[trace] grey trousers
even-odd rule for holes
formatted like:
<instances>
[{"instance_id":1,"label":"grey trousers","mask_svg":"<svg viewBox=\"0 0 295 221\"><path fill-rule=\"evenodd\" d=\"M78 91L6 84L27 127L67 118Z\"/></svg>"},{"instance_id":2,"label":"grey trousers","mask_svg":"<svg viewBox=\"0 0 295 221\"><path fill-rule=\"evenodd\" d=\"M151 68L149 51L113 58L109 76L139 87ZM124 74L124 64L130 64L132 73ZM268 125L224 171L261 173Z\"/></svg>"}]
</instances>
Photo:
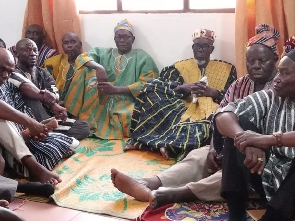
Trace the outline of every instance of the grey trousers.
<instances>
[{"instance_id":1,"label":"grey trousers","mask_svg":"<svg viewBox=\"0 0 295 221\"><path fill-rule=\"evenodd\" d=\"M205 146L198 149L191 151L183 160L179 162L157 176L162 182L163 187L179 187L186 186L195 194L198 199L205 201L223 201L224 199L220 196L221 182L222 172L221 170L210 176L203 179L204 170L206 162L208 151L209 153L209 146Z\"/></svg>"},{"instance_id":2,"label":"grey trousers","mask_svg":"<svg viewBox=\"0 0 295 221\"><path fill-rule=\"evenodd\" d=\"M9 201L7 202L11 202L15 194L17 188L17 184L19 184L14 180L0 176L0 199L3 199Z\"/></svg>"}]
</instances>

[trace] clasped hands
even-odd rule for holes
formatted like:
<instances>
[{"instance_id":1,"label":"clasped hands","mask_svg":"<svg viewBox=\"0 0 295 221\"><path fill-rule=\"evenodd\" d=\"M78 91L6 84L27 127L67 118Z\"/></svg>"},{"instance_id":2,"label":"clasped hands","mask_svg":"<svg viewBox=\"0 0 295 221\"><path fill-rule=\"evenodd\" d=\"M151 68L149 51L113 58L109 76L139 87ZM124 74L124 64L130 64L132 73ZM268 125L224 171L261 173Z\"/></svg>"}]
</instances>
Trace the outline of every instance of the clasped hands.
<instances>
[{"instance_id":1,"label":"clasped hands","mask_svg":"<svg viewBox=\"0 0 295 221\"><path fill-rule=\"evenodd\" d=\"M244 159L244 164L250 169L251 173L257 173L261 175L265 166L266 162L266 158L265 151L269 146L264 139L266 135L264 135L249 130L245 131L236 133L234 140L234 143L240 152L245 154L246 156L245 161Z\"/></svg>"},{"instance_id":2,"label":"clasped hands","mask_svg":"<svg viewBox=\"0 0 295 221\"><path fill-rule=\"evenodd\" d=\"M212 97L212 93L213 89L208 86L207 85L205 82L201 81L197 82L188 84L184 84L179 86L174 89L175 92L181 93L188 94L188 93L195 94L199 97Z\"/></svg>"}]
</instances>

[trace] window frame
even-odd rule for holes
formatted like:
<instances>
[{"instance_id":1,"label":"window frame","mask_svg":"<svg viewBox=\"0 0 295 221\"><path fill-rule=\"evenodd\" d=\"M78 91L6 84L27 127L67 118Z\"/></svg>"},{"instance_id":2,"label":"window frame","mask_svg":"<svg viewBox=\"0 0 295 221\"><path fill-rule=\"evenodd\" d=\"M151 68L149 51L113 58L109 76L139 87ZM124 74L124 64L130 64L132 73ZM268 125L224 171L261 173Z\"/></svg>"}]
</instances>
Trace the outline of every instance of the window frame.
<instances>
[{"instance_id":1,"label":"window frame","mask_svg":"<svg viewBox=\"0 0 295 221\"><path fill-rule=\"evenodd\" d=\"M79 10L79 14L105 14L124 13L136 13L151 14L155 14L174 13L235 13L235 8L226 8L206 9L190 9L189 6L189 0L183 0L183 9L181 10L134 10L123 10L121 0L117 0L117 10Z\"/></svg>"}]
</instances>

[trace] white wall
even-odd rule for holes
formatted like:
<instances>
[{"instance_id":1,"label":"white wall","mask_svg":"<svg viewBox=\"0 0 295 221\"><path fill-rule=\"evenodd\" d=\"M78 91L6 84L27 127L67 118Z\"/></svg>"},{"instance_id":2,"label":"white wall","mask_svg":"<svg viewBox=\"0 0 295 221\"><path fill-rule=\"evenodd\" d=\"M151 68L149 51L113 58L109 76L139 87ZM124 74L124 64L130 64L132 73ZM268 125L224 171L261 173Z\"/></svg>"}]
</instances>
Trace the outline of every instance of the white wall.
<instances>
[{"instance_id":1,"label":"white wall","mask_svg":"<svg viewBox=\"0 0 295 221\"><path fill-rule=\"evenodd\" d=\"M148 52L154 59L157 64L159 69L172 64L176 61L192 57L191 44L192 46L191 35L196 28L205 28L214 30L217 36L215 44L215 50L212 55L212 58L221 59L235 64L235 48L234 31L235 17L234 13L202 13L198 14L194 13L186 13L184 14L86 14L80 15L81 20L82 40L83 46L85 51L97 46L108 47L116 47L113 38L113 29L117 22L125 18L127 18L134 27L136 39L134 44L134 48L141 48ZM10 46L16 43L20 39L24 13L27 0L10 0L8 5L6 0L0 0L0 9L2 18L7 18L0 21L1 29L0 37Z\"/></svg>"},{"instance_id":2,"label":"white wall","mask_svg":"<svg viewBox=\"0 0 295 221\"><path fill-rule=\"evenodd\" d=\"M112 47L116 46L113 40L113 29L119 20L127 18L134 28L136 39L134 45L135 48L141 48L148 52L154 59L160 69L177 61L192 57L192 52L191 47L192 43L191 36L195 29L200 28L206 28L215 31L217 36L215 44L215 50L211 58L222 59L235 64L235 56L234 29L235 17L234 13L199 14L193 13L186 13L184 14L87 14L81 15L81 25L83 32L84 50L88 50L92 47L99 46Z\"/></svg>"},{"instance_id":3,"label":"white wall","mask_svg":"<svg viewBox=\"0 0 295 221\"><path fill-rule=\"evenodd\" d=\"M23 20L27 2L27 0L0 0L0 14L2 19L0 21L0 28L1 26L0 36L5 42L8 47L12 46L13 45L19 40L20 40L22 33Z\"/></svg>"}]
</instances>

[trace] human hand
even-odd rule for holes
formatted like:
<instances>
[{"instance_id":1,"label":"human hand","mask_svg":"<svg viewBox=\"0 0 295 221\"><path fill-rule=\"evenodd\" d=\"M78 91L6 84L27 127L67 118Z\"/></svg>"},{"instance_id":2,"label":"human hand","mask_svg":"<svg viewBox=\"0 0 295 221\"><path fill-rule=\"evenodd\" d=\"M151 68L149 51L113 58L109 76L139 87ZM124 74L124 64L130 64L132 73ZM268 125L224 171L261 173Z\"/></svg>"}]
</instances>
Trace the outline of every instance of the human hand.
<instances>
[{"instance_id":1,"label":"human hand","mask_svg":"<svg viewBox=\"0 0 295 221\"><path fill-rule=\"evenodd\" d=\"M235 144L235 145L239 150L239 151L243 153L246 147L251 146L258 148L266 149L270 146L267 142L266 136L267 137L270 135L264 135L248 130L246 131L236 133L234 140Z\"/></svg>"},{"instance_id":2,"label":"human hand","mask_svg":"<svg viewBox=\"0 0 295 221\"><path fill-rule=\"evenodd\" d=\"M261 175L265 166L266 162L266 156L264 151L258 148L252 147L246 147L245 149L245 153L246 157L244 161L244 165L245 165L250 169L251 173L257 173L260 175Z\"/></svg>"},{"instance_id":3,"label":"human hand","mask_svg":"<svg viewBox=\"0 0 295 221\"><path fill-rule=\"evenodd\" d=\"M57 102L57 98L54 93L51 92L47 90L40 90L40 92L39 92L42 96L42 102L43 102L49 106L50 106L55 103Z\"/></svg>"},{"instance_id":4,"label":"human hand","mask_svg":"<svg viewBox=\"0 0 295 221\"><path fill-rule=\"evenodd\" d=\"M192 94L196 94L197 97L211 97L212 95L212 89L208 86L206 82L202 81L197 82L193 83L193 84L191 88L191 92Z\"/></svg>"},{"instance_id":5,"label":"human hand","mask_svg":"<svg viewBox=\"0 0 295 221\"><path fill-rule=\"evenodd\" d=\"M28 128L22 132L25 137L29 137L35 140L38 140L46 138L48 136L48 132L52 129L51 128L41 123L40 123L33 119L32 118L28 124L29 125L24 125Z\"/></svg>"},{"instance_id":6,"label":"human hand","mask_svg":"<svg viewBox=\"0 0 295 221\"><path fill-rule=\"evenodd\" d=\"M222 168L220 166L221 164L219 160L218 158L217 160L217 155L216 151L209 151L207 157L207 171L209 175L213 174Z\"/></svg>"},{"instance_id":7,"label":"human hand","mask_svg":"<svg viewBox=\"0 0 295 221\"><path fill-rule=\"evenodd\" d=\"M180 85L175 88L174 89L175 92L180 93L187 94L191 92L191 86L192 88L193 84L182 84L184 85Z\"/></svg>"},{"instance_id":8,"label":"human hand","mask_svg":"<svg viewBox=\"0 0 295 221\"><path fill-rule=\"evenodd\" d=\"M97 85L98 90L100 93L101 94L118 94L118 87L117 87L112 84L108 82L98 82Z\"/></svg>"},{"instance_id":9,"label":"human hand","mask_svg":"<svg viewBox=\"0 0 295 221\"><path fill-rule=\"evenodd\" d=\"M65 122L67 118L67 113L66 108L63 107L56 103L52 105L51 108L57 119L61 119L63 123L64 122Z\"/></svg>"}]
</instances>

